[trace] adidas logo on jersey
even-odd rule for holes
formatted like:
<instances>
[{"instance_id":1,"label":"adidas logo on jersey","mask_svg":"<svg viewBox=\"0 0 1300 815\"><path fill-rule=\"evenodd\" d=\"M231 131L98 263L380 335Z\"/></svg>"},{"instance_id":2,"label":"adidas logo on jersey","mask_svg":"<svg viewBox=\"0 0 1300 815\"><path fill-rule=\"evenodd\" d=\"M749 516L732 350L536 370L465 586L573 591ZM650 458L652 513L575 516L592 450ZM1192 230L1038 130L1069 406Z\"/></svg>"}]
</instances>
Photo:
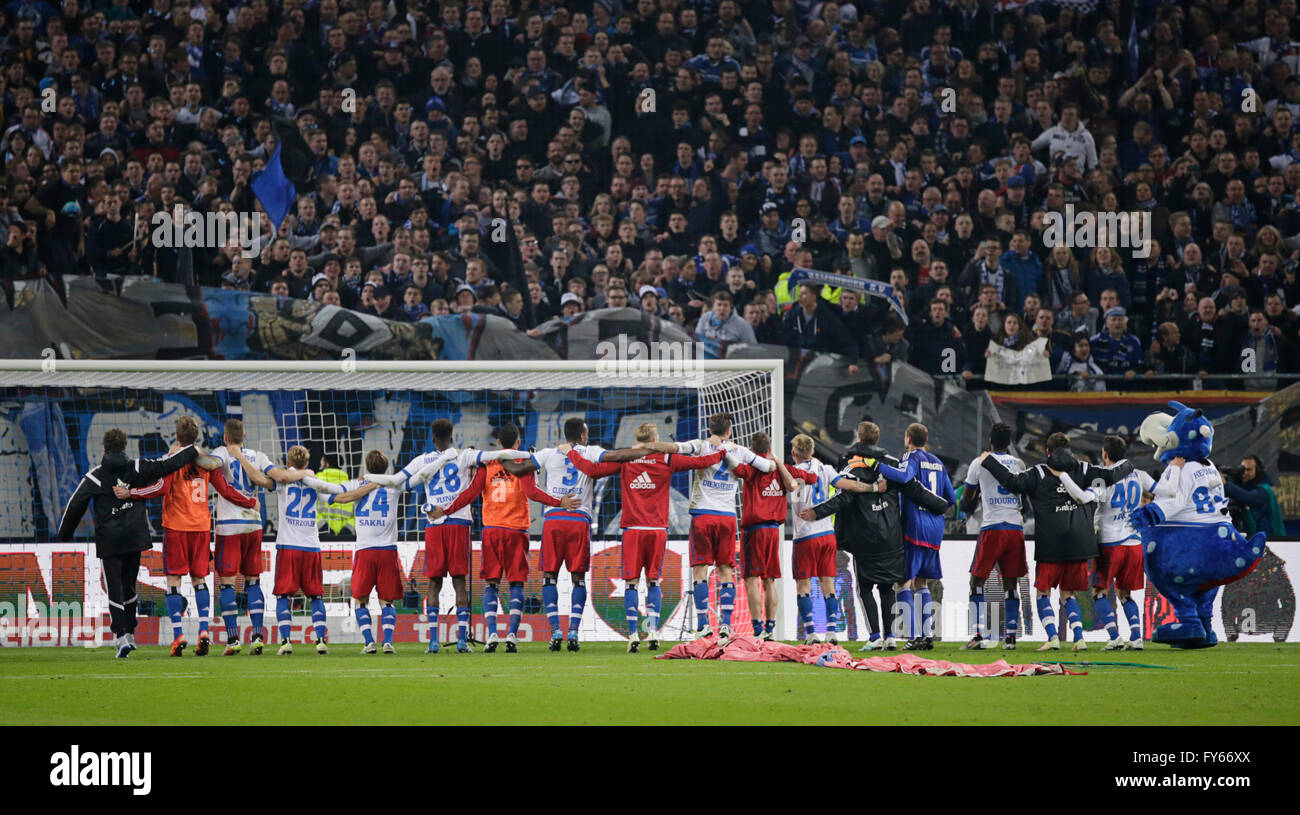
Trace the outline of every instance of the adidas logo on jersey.
<instances>
[{"instance_id":1,"label":"adidas logo on jersey","mask_svg":"<svg viewBox=\"0 0 1300 815\"><path fill-rule=\"evenodd\" d=\"M656 488L656 485L646 472L643 472L634 479L630 486L633 489L645 489L652 490Z\"/></svg>"},{"instance_id":2,"label":"adidas logo on jersey","mask_svg":"<svg viewBox=\"0 0 1300 815\"><path fill-rule=\"evenodd\" d=\"M778 497L784 494L784 492L780 484L776 481L772 481L762 491L761 495L765 497Z\"/></svg>"}]
</instances>

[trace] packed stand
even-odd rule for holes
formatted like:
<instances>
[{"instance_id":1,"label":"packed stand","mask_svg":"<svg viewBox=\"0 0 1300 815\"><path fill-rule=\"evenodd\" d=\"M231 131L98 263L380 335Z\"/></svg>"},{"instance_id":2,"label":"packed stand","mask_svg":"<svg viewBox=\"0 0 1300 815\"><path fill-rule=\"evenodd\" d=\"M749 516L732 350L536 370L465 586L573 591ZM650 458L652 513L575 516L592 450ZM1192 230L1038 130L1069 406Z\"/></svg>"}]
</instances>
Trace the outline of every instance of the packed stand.
<instances>
[{"instance_id":1,"label":"packed stand","mask_svg":"<svg viewBox=\"0 0 1300 815\"><path fill-rule=\"evenodd\" d=\"M886 371L890 360L905 359L932 374L982 378L991 340L1016 351L1045 336L1052 370L1101 389L1097 376L1216 373L1296 371L1300 297L1300 43L1291 39L1297 0L1141 3L1032 2L1006 12L980 0L820 3L768 0L534 2L224 2L15 0L0 10L3 110L3 277L128 274L305 299L403 321L465 311L501 315L526 330L592 309L629 307L681 325L719 354L731 343L774 343L845 354L849 370ZM237 249L160 249L149 233L155 211L258 211L250 183L276 150L275 122L295 124L311 157L310 183L259 258L243 258ZM1043 236L1045 211L1149 212L1148 248L1049 245ZM898 303L852 290L791 286L788 275L798 266L886 282ZM1272 388L1268 378L1230 384ZM496 218L514 226L503 243Z\"/></svg>"}]
</instances>

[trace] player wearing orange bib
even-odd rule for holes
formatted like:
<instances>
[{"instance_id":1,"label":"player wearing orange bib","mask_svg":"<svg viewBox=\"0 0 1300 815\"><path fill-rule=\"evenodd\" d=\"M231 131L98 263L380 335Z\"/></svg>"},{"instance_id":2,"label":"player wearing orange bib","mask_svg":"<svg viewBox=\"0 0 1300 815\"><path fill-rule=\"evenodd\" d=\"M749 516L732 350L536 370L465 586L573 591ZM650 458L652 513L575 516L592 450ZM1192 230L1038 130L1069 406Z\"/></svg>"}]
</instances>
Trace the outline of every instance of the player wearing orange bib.
<instances>
[{"instance_id":1,"label":"player wearing orange bib","mask_svg":"<svg viewBox=\"0 0 1300 815\"><path fill-rule=\"evenodd\" d=\"M228 485L219 469L208 471L191 464L134 494L143 497L153 494L163 495L163 558L168 588L166 602L173 629L172 656L181 656L187 642L181 631L185 602L179 591L183 576L188 574L194 591L199 621L199 640L195 655L206 656L210 647L211 594L206 582L210 566L211 519L209 505L209 484L226 500L245 507L256 507L256 502ZM176 442L182 447L196 443L199 433L198 423L193 417L183 416L176 421Z\"/></svg>"},{"instance_id":2,"label":"player wearing orange bib","mask_svg":"<svg viewBox=\"0 0 1300 815\"><path fill-rule=\"evenodd\" d=\"M430 514L431 520L454 513L482 494L481 510L483 527L480 578L486 582L484 593L484 611L487 633L484 650L488 653L494 652L498 646L497 615L500 579L504 573L509 584L510 598L510 620L505 644L507 653L517 652L517 633L522 614L524 597L523 587L529 572L528 560L530 516L528 498L550 506L573 509L581 503L575 495L557 499L537 489L532 472L518 477L506 471L500 461L489 461L477 469L473 481L446 510L435 507ZM519 430L512 422L498 428L497 437L504 449L515 449L519 441Z\"/></svg>"}]
</instances>

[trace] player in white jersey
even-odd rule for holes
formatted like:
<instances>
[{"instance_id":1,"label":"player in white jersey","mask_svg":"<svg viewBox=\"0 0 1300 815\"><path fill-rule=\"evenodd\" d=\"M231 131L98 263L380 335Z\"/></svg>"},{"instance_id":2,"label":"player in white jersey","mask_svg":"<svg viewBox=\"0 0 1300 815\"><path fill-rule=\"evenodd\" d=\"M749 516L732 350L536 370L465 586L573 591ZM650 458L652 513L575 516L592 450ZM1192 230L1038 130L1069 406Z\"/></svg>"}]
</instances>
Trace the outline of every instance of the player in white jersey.
<instances>
[{"instance_id":1,"label":"player in white jersey","mask_svg":"<svg viewBox=\"0 0 1300 815\"><path fill-rule=\"evenodd\" d=\"M593 520L594 480L577 469L567 456L569 449L578 447L584 460L600 462L606 449L588 443L588 427L584 419L574 417L565 421L564 430L567 443L535 452L529 461L503 461L505 471L517 477L533 472L543 473L545 482L543 490L554 498L564 499L574 495L581 503L572 509L557 507L544 509L540 564L544 575L543 602L550 630L548 650L559 652L565 636L560 626L558 575L562 565L569 571L572 583L567 639L569 651L580 651L578 632L587 597L585 577L590 565L590 531Z\"/></svg>"},{"instance_id":2,"label":"player in white jersey","mask_svg":"<svg viewBox=\"0 0 1300 815\"><path fill-rule=\"evenodd\" d=\"M971 567L970 603L974 634L964 649L981 649L990 647L988 618L984 587L995 565L999 568L1005 593L1004 606L1005 632L1004 650L1015 650L1019 624L1020 601L1017 581L1028 574L1021 497L1002 486L981 464L981 457L976 457L968 468L961 504L962 510L969 515L978 507L982 516L977 546ZM1012 436L1011 426L997 422L990 431L989 444L990 453L1013 474L1022 472L1026 468L1021 460L1008 452Z\"/></svg>"},{"instance_id":3,"label":"player in white jersey","mask_svg":"<svg viewBox=\"0 0 1300 815\"><path fill-rule=\"evenodd\" d=\"M732 637L731 619L735 603L734 567L737 544L737 496L739 485L725 458L716 465L693 471L690 504L691 524L689 536L698 637L710 637L708 574L710 565L716 567L718 578L717 598L720 642ZM758 458L750 450L730 443L733 416L729 413L720 413L709 418L708 427L710 435L703 439L680 443L666 451L701 457L726 448L732 458L766 473L776 466L771 460Z\"/></svg>"},{"instance_id":4,"label":"player in white jersey","mask_svg":"<svg viewBox=\"0 0 1300 815\"><path fill-rule=\"evenodd\" d=\"M435 450L416 457L397 473L391 475L368 473L364 479L385 486L407 488L425 482L425 501L421 508L429 520L425 530L425 577L429 580L426 595L426 612L430 636L427 653L439 653L439 597L445 577L451 576L456 597L458 626L457 652L470 653L469 636L470 609L467 580L470 562L470 528L472 516L468 505L449 515L435 519L429 515L435 507L445 511L473 480L474 468L487 461L503 458L528 458L527 452L512 450L485 452L468 448L463 450L452 447L453 424L447 419L437 419L432 426Z\"/></svg>"},{"instance_id":5,"label":"player in white jersey","mask_svg":"<svg viewBox=\"0 0 1300 815\"><path fill-rule=\"evenodd\" d=\"M309 468L309 450L297 444L288 450L286 457L287 469L272 465L262 472L246 457L239 446L227 446L227 450L256 484L265 488L275 487L278 507L275 577L273 592L277 599L276 610L281 639L277 655L291 655L290 630L292 621L291 598L300 591L309 598L316 637L315 643L317 654L328 654L326 614L323 599L323 580L316 506L320 493L331 493L338 486L316 478Z\"/></svg>"},{"instance_id":6,"label":"player in white jersey","mask_svg":"<svg viewBox=\"0 0 1300 815\"><path fill-rule=\"evenodd\" d=\"M830 487L842 485L856 489L859 485L827 464L813 458L814 442L810 436L800 434L791 441L791 450L794 466L788 468L791 477L804 482L791 496L794 574L796 579L798 613L806 644L816 643L811 590L811 579L818 579L820 589L825 599L827 624L826 642L835 643L840 611L835 581L838 569L836 561L837 550L833 516L817 519L812 508L830 498ZM863 492L869 487L861 484Z\"/></svg>"},{"instance_id":7,"label":"player in white jersey","mask_svg":"<svg viewBox=\"0 0 1300 815\"><path fill-rule=\"evenodd\" d=\"M216 570L219 582L219 603L227 637L227 646L222 655L229 656L239 654L241 647L238 625L238 609L235 590L236 576L244 576L248 610L253 628L251 654L261 655L265 638L263 624L265 605L264 595L261 588L263 519L261 506L246 508L233 503L218 493L216 501ZM222 462L222 475L233 488L250 497L256 497L259 486L238 462L228 448L238 447L258 473L264 473L274 465L264 453L243 446L245 432L242 420L228 419L224 427L224 444L210 454Z\"/></svg>"},{"instance_id":8,"label":"player in white jersey","mask_svg":"<svg viewBox=\"0 0 1300 815\"><path fill-rule=\"evenodd\" d=\"M1094 606L1108 634L1109 640L1103 650L1143 650L1141 611L1131 593L1145 588L1142 541L1130 521L1131 513L1149 499L1156 482L1145 471L1135 470L1109 487L1098 481L1084 490L1065 473L1058 476L1073 498L1080 503L1097 502L1095 518L1099 524L1100 553L1092 575ZM1102 455L1105 466L1112 467L1124 460L1127 445L1123 438L1111 435L1104 437ZM1119 636L1117 616L1109 598L1109 590L1113 584L1131 629L1127 643Z\"/></svg>"},{"instance_id":9,"label":"player in white jersey","mask_svg":"<svg viewBox=\"0 0 1300 815\"><path fill-rule=\"evenodd\" d=\"M354 614L364 639L363 654L376 654L376 647L368 601L372 590L376 590L383 606L381 610L382 646L384 654L395 654L393 640L396 623L396 613L393 603L401 598L403 592L402 573L396 542L401 488L358 479L353 479L334 486L337 491L329 496L328 503L351 504L356 537L351 578L351 591L354 602ZM373 450L366 454L365 467L368 474L383 474L388 468L388 459L381 451Z\"/></svg>"}]
</instances>

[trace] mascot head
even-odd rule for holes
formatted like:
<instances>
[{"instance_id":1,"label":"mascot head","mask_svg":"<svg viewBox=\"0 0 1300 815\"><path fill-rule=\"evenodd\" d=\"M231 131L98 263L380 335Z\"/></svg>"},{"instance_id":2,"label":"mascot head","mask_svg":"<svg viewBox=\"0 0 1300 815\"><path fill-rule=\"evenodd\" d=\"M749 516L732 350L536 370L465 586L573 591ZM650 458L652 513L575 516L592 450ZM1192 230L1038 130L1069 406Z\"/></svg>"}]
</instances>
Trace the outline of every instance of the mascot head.
<instances>
[{"instance_id":1,"label":"mascot head","mask_svg":"<svg viewBox=\"0 0 1300 815\"><path fill-rule=\"evenodd\" d=\"M1181 457L1191 460L1207 459L1212 450L1213 430L1209 421L1205 419L1201 411L1190 408L1176 401L1171 401L1167 404L1176 413L1172 416L1164 412L1151 414L1143 422L1140 429L1140 439L1155 448L1157 458L1163 463L1167 463L1174 458Z\"/></svg>"}]
</instances>

